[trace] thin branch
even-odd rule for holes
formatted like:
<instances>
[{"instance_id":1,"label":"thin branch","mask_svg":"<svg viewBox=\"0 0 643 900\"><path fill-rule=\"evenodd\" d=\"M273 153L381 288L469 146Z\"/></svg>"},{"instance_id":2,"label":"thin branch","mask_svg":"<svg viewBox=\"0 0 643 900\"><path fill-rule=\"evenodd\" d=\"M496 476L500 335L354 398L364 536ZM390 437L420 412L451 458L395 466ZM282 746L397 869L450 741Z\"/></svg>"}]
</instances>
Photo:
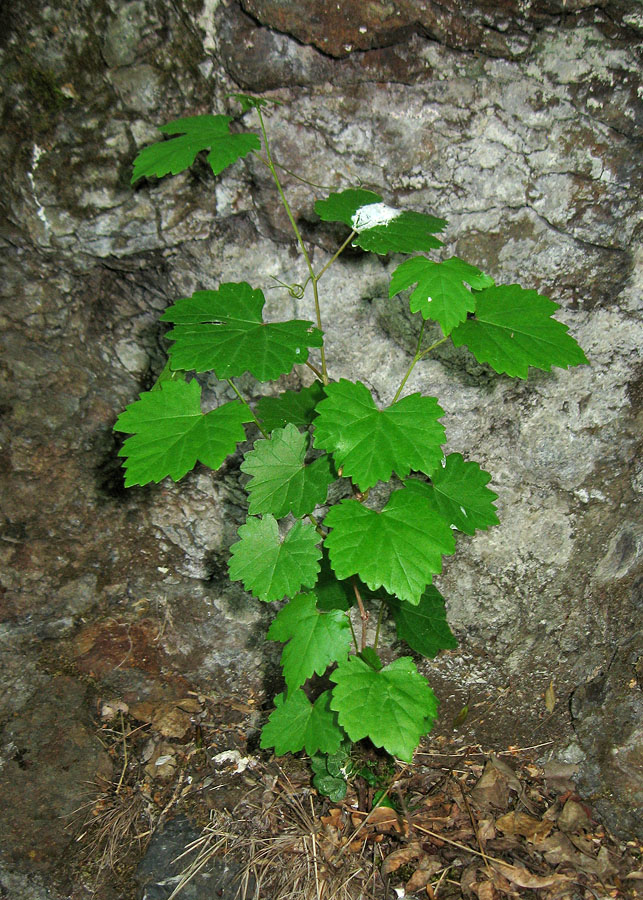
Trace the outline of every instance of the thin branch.
<instances>
[{"instance_id":1,"label":"thin branch","mask_svg":"<svg viewBox=\"0 0 643 900\"><path fill-rule=\"evenodd\" d=\"M355 579L352 579L352 584L359 608L362 625L361 634L361 650L364 650L366 646L366 636L367 624L369 617L369 613L366 611Z\"/></svg>"}]
</instances>

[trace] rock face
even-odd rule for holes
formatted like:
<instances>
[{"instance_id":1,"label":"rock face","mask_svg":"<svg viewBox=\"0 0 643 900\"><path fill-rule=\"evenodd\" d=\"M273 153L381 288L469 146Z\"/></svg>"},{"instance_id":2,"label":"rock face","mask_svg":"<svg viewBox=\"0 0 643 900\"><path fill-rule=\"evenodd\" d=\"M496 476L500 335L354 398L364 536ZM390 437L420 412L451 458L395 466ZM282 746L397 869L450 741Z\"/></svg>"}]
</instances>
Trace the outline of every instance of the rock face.
<instances>
[{"instance_id":1,"label":"rock face","mask_svg":"<svg viewBox=\"0 0 643 900\"><path fill-rule=\"evenodd\" d=\"M641 405L640 108L636 91L643 17L635 0L518 2L462 4L314 0L303 17L300 3L283 0L178 0L63 0L51 5L24 0L3 8L1 161L3 173L1 364L2 417L0 623L0 715L33 716L35 693L52 689L52 673L40 664L43 645L81 661L86 623L110 617L130 626L151 615L163 623L159 669L136 676L143 695L162 666L227 690L263 684L271 659L262 642L264 609L225 580L227 551L245 514L237 458L215 475L199 468L181 483L124 491L111 427L122 408L151 384L165 362L160 312L179 296L229 280L249 280L258 288L302 279L303 270L284 215L265 172L252 157L214 180L203 162L176 178L128 186L136 151L158 137L157 125L188 113L239 113L229 94L237 89L268 93L282 101L269 118L278 160L310 181L343 188L359 181L393 204L448 218L446 251L464 257L500 281L538 289L562 305L559 315L584 348L592 365L514 382L464 360L456 351L436 354L415 369L407 388L436 394L444 408L449 448L479 460L492 474L502 526L464 542L438 581L462 649L426 668L442 697L445 722L467 693L491 712L481 714L466 736L500 746L558 731L556 751L580 761L603 817L626 834L640 829L637 730L643 707L631 640L641 616ZM348 253L323 279L324 322L333 377L361 378L385 404L391 401L418 337L401 301L386 300L393 259ZM316 260L323 259L343 235L317 222L312 193L303 183L286 179L288 194ZM270 290L271 315L311 318L311 301ZM122 668L94 657L86 672L121 687ZM559 700L549 721L542 697L552 680ZM225 386L210 384L208 403L228 397ZM266 387L243 383L250 397ZM243 126L258 127L249 113Z\"/></svg>"}]
</instances>

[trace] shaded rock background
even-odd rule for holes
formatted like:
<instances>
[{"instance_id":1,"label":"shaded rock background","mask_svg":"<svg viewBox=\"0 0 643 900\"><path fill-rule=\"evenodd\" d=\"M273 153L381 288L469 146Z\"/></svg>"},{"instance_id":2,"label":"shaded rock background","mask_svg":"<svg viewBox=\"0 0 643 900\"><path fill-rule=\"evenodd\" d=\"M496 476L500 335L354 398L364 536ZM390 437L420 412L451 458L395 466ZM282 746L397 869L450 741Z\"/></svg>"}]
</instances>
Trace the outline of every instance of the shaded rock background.
<instances>
[{"instance_id":1,"label":"shaded rock background","mask_svg":"<svg viewBox=\"0 0 643 900\"><path fill-rule=\"evenodd\" d=\"M265 610L225 578L227 551L245 514L237 457L214 475L200 468L181 481L124 492L112 427L118 413L154 380L164 362L165 345L158 315L175 298L226 280L247 280L264 289L301 278L303 268L265 171L250 158L214 181L203 162L179 177L129 187L131 163L139 148L158 138L156 125L187 113L237 113L230 91L271 92L285 104L270 116L271 133L279 161L313 181L345 188L358 179L393 203L448 218L447 247L502 281L539 289L563 305L559 315L584 348L592 366L512 381L447 351L416 367L407 389L435 393L444 409L449 447L479 460L493 475L502 525L464 541L439 580L461 648L425 668L442 701L441 728L447 730L468 696L472 712L461 738L497 746L555 740L554 754L580 767L581 784L611 828L641 833L641 656L643 467L641 461L640 42L643 20L638 2L476 3L464 15L455 2L312 3L305 17L295 1L63 0L51 5L22 0L2 8L2 279L0 617L1 808L9 801L15 770L48 765L73 795L79 781L105 769L98 744L62 771L23 737L20 722L53 728L65 695L83 730L96 695L158 700L180 680L233 693L270 687L276 648L263 648ZM400 301L386 300L393 260L351 253L324 278L325 325L333 377L360 377L388 404L407 366L416 328ZM291 181L288 193L318 261L336 246L339 234L316 221L310 189ZM42 860L0 844L7 870L39 874L64 853L63 837ZM311 317L311 304L270 289L270 315ZM28 835L37 810L14 809L16 832ZM557 704L549 714L542 697L553 681ZM228 395L220 385L209 384L211 404ZM271 389L246 382L251 397ZM65 815L67 796L50 815Z\"/></svg>"}]
</instances>

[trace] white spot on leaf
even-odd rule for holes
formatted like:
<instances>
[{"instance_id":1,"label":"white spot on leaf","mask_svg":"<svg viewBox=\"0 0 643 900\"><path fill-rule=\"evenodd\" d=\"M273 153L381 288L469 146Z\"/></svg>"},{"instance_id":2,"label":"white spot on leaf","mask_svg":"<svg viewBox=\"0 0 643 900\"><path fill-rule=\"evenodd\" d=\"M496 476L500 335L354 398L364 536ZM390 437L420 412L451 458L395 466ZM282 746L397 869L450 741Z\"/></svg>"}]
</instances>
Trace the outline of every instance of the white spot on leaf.
<instances>
[{"instance_id":1,"label":"white spot on leaf","mask_svg":"<svg viewBox=\"0 0 643 900\"><path fill-rule=\"evenodd\" d=\"M359 232L366 230L382 225L387 225L392 221L401 215L401 211L380 202L365 205L356 210L351 219L352 226L355 231Z\"/></svg>"}]
</instances>

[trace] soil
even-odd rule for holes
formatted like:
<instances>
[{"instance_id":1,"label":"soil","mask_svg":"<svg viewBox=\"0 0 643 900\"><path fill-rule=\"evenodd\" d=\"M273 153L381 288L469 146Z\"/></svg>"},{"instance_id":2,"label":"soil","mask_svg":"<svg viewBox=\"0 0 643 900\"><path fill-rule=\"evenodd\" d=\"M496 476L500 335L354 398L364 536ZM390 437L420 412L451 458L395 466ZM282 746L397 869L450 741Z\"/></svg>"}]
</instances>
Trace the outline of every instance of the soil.
<instances>
[{"instance_id":1,"label":"soil","mask_svg":"<svg viewBox=\"0 0 643 900\"><path fill-rule=\"evenodd\" d=\"M635 898L643 895L643 849L637 840L616 840L597 819L590 798L580 796L573 780L575 765L551 761L553 714L544 712L542 728L531 743L501 748L467 742L468 718L463 709L447 729L427 737L409 765L359 746L354 753L346 796L334 803L313 788L306 758L274 758L258 748L258 729L265 713L262 698L247 690L242 694L204 692L165 666L152 623L141 620L123 639L113 622L88 625L71 645L60 643L56 661L50 653L40 661L50 680L29 709L4 730L14 751L0 773L0 825L5 868L0 869L0 897L84 900L167 900L171 898L283 898L391 900L398 897L459 898ZM469 716L484 719L485 705ZM37 894L35 884L46 885L46 893Z\"/></svg>"}]
</instances>

